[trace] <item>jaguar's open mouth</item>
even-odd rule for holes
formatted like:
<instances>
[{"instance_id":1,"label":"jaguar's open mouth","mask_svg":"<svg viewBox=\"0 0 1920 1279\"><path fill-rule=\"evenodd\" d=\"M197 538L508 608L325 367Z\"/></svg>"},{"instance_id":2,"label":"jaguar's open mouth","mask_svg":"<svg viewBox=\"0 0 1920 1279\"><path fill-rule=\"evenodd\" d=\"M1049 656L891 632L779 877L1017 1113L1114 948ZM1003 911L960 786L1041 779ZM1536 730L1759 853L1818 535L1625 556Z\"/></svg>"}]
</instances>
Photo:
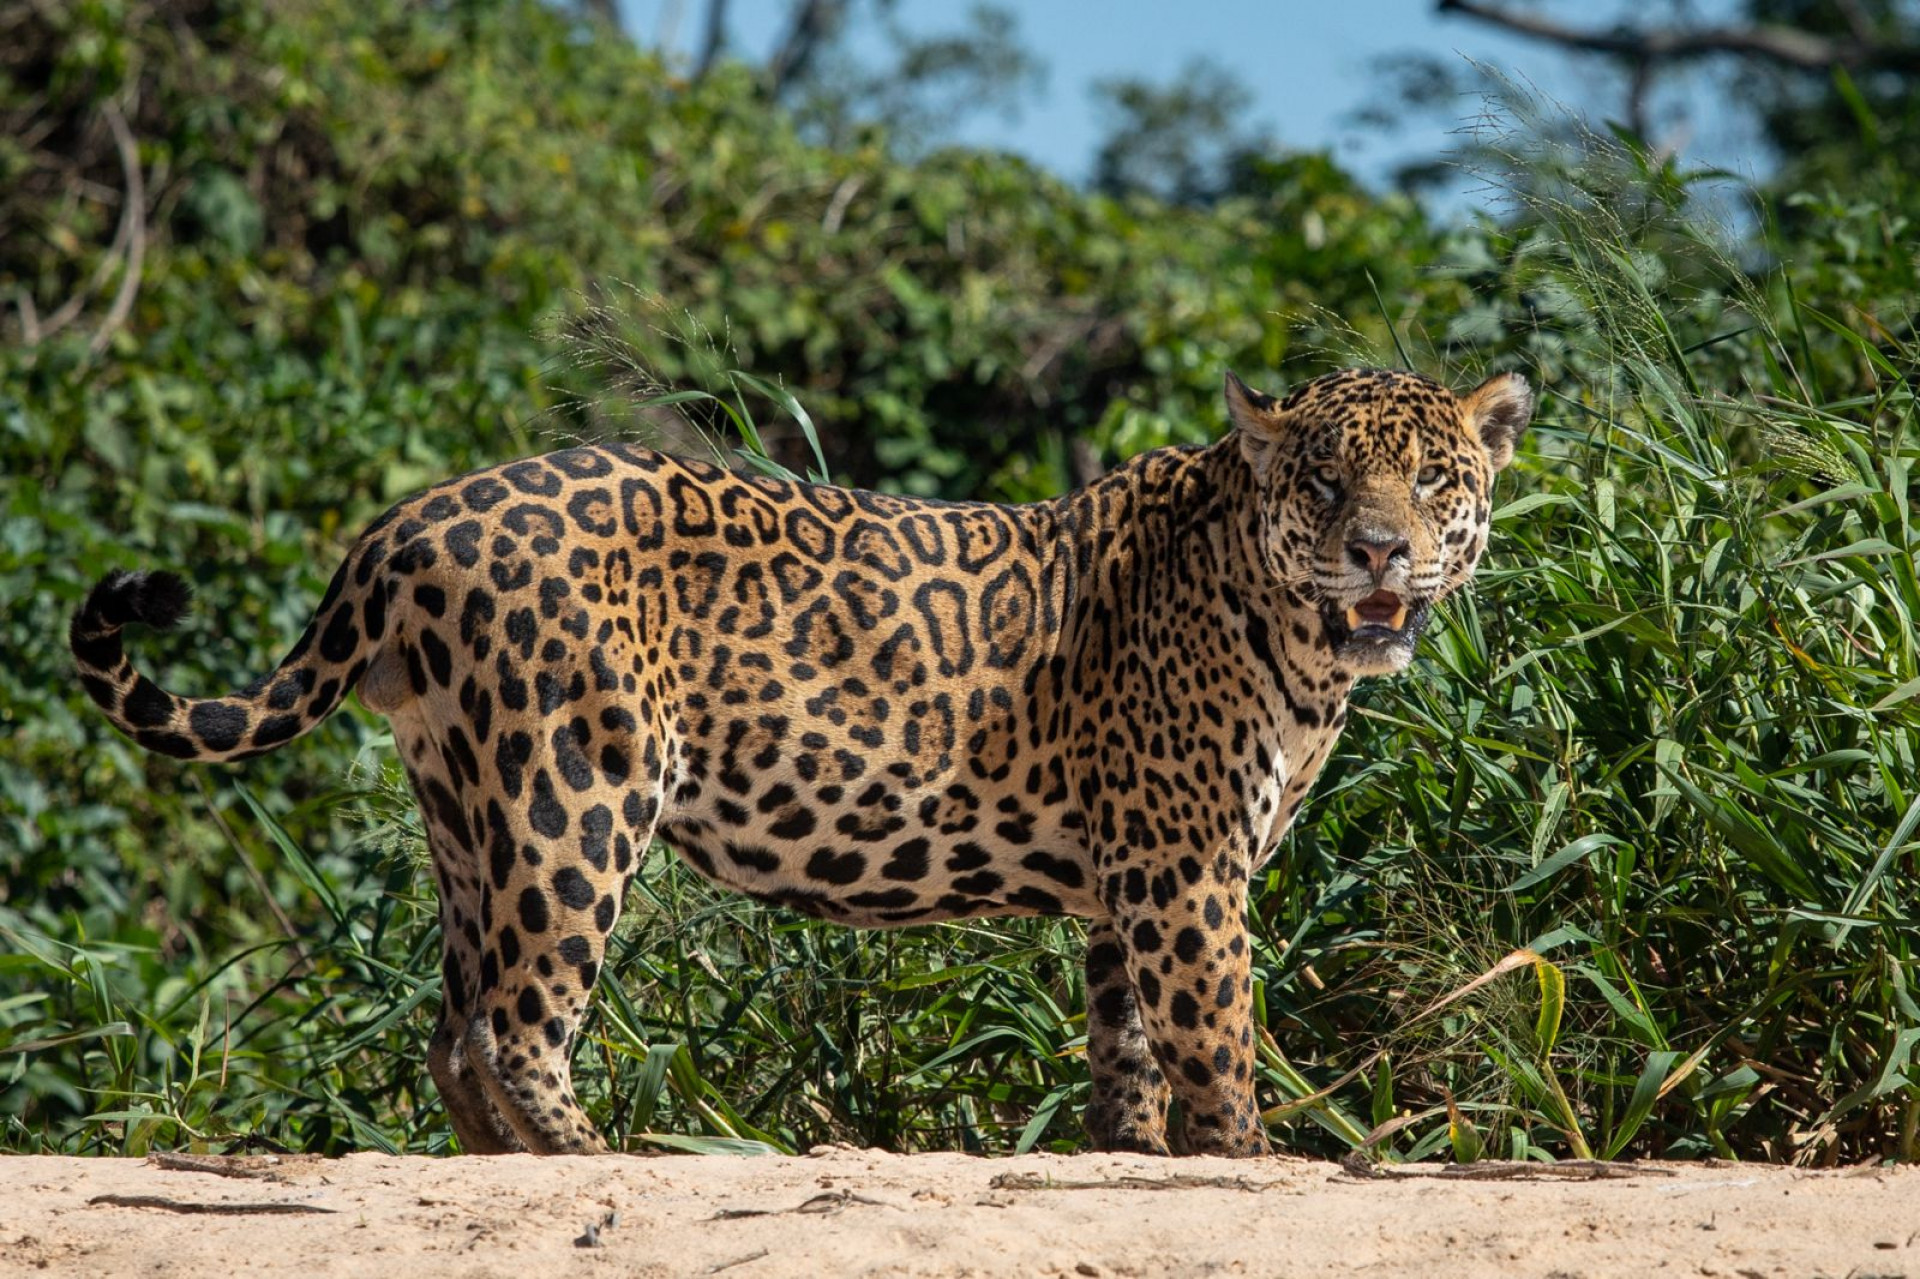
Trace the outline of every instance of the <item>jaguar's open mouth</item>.
<instances>
[{"instance_id":1,"label":"jaguar's open mouth","mask_svg":"<svg viewBox=\"0 0 1920 1279\"><path fill-rule=\"evenodd\" d=\"M1328 637L1337 655L1366 669L1399 669L1406 663L1429 614L1429 602L1410 599L1390 590L1380 589L1343 608L1328 600L1321 609Z\"/></svg>"},{"instance_id":2,"label":"jaguar's open mouth","mask_svg":"<svg viewBox=\"0 0 1920 1279\"><path fill-rule=\"evenodd\" d=\"M1344 619L1352 636L1356 638L1371 637L1383 638L1401 633L1408 619L1409 610L1403 598L1393 591L1377 590L1357 603L1347 608Z\"/></svg>"}]
</instances>

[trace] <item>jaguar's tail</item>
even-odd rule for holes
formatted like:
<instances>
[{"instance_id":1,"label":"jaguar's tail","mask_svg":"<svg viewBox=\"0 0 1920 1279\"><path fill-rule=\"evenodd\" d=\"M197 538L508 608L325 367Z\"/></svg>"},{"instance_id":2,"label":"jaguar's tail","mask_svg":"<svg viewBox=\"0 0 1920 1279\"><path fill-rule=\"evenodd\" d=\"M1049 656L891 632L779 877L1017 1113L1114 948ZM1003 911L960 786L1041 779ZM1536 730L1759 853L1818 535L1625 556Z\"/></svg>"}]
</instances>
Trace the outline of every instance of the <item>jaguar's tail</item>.
<instances>
[{"instance_id":1,"label":"jaguar's tail","mask_svg":"<svg viewBox=\"0 0 1920 1279\"><path fill-rule=\"evenodd\" d=\"M385 574L361 573L357 584L349 572L359 554L352 555L336 574L316 615L292 650L271 674L225 697L191 698L169 693L135 669L123 650L121 629L134 622L164 631L177 624L187 611L192 590L174 573L113 571L94 587L72 621L68 640L85 688L118 729L144 747L176 758L207 761L235 760L261 754L306 733L332 713L361 678L379 646L388 594Z\"/></svg>"}]
</instances>

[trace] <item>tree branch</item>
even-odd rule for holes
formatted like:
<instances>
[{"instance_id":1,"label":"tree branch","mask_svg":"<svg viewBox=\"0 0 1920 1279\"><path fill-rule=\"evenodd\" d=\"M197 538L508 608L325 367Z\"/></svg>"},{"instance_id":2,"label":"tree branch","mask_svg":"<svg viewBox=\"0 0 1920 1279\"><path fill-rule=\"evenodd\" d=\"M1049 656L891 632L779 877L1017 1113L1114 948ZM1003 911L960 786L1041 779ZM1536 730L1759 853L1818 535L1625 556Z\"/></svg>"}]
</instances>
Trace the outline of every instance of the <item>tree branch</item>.
<instances>
[{"instance_id":1,"label":"tree branch","mask_svg":"<svg viewBox=\"0 0 1920 1279\"><path fill-rule=\"evenodd\" d=\"M1075 434L1068 440L1068 468L1071 485L1075 488L1084 488L1097 480L1106 472L1100 451L1094 443L1083 436Z\"/></svg>"},{"instance_id":2,"label":"tree branch","mask_svg":"<svg viewBox=\"0 0 1920 1279\"><path fill-rule=\"evenodd\" d=\"M724 50L726 42L726 21L728 0L709 0L701 49L693 71L693 79L698 82L709 73Z\"/></svg>"},{"instance_id":3,"label":"tree branch","mask_svg":"<svg viewBox=\"0 0 1920 1279\"><path fill-rule=\"evenodd\" d=\"M103 113L113 137L122 165L125 189L121 220L128 244L122 278L108 312L89 343L89 354L96 356L104 352L113 335L127 319L140 286L146 241L145 182L139 159L137 143L118 105L110 100L104 106Z\"/></svg>"},{"instance_id":4,"label":"tree branch","mask_svg":"<svg viewBox=\"0 0 1920 1279\"><path fill-rule=\"evenodd\" d=\"M1874 39L1874 30L1872 20L1861 5L1860 0L1835 0L1836 7L1848 25L1853 35L1859 40L1870 41Z\"/></svg>"},{"instance_id":5,"label":"tree branch","mask_svg":"<svg viewBox=\"0 0 1920 1279\"><path fill-rule=\"evenodd\" d=\"M778 100L789 86L803 78L820 46L837 32L845 16L846 0L800 0L787 34L768 62L766 71L768 96Z\"/></svg>"},{"instance_id":6,"label":"tree branch","mask_svg":"<svg viewBox=\"0 0 1920 1279\"><path fill-rule=\"evenodd\" d=\"M1623 25L1607 29L1572 27L1530 14L1512 12L1481 0L1437 0L1437 12L1461 14L1507 31L1580 51L1608 55L1636 62L1678 62L1722 55L1757 58L1801 70L1817 71L1835 67L1920 72L1920 44L1879 41L1861 37L1829 38L1787 26L1764 24L1747 27L1721 26L1639 29Z\"/></svg>"}]
</instances>

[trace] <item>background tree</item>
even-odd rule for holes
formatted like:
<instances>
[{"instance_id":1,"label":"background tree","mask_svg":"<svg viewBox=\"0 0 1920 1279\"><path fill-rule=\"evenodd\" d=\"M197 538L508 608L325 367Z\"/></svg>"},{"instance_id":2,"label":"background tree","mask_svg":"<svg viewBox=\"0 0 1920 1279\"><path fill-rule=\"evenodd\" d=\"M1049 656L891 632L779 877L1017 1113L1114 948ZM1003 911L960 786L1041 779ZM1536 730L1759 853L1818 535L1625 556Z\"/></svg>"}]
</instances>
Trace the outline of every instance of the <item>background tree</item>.
<instances>
[{"instance_id":1,"label":"background tree","mask_svg":"<svg viewBox=\"0 0 1920 1279\"><path fill-rule=\"evenodd\" d=\"M1205 205L1233 191L1235 171L1251 158L1275 149L1271 136L1244 123L1254 95L1233 73L1209 58L1195 58L1166 85L1135 78L1110 78L1096 82L1093 92L1106 118L1106 132L1095 153L1092 179L1094 188L1111 195L1143 195L1172 204Z\"/></svg>"},{"instance_id":2,"label":"background tree","mask_svg":"<svg viewBox=\"0 0 1920 1279\"><path fill-rule=\"evenodd\" d=\"M755 71L764 94L788 110L808 138L835 146L851 146L874 124L885 123L882 134L894 148L921 148L944 140L962 120L989 111L1016 118L1028 97L1045 83L1044 63L1021 44L1014 10L990 3L972 3L958 28L927 33L911 29L900 19L898 0L793 0L779 35ZM732 34L728 0L710 0L703 13L701 37L693 68L696 80L710 74L738 46ZM877 65L856 50L856 45L876 46L882 51Z\"/></svg>"},{"instance_id":3,"label":"background tree","mask_svg":"<svg viewBox=\"0 0 1920 1279\"><path fill-rule=\"evenodd\" d=\"M1733 20L1706 22L1686 0L1634 7L1633 17L1605 26L1493 0L1436 0L1438 10L1609 64L1625 81L1620 120L1644 140L1659 146L1663 127L1652 104L1662 82L1703 66L1736 69L1724 79L1736 101L1756 118L1781 162L1777 185L1788 188L1829 181L1857 182L1862 174L1889 166L1911 169L1920 154L1920 7L1912 0L1744 0Z\"/></svg>"}]
</instances>

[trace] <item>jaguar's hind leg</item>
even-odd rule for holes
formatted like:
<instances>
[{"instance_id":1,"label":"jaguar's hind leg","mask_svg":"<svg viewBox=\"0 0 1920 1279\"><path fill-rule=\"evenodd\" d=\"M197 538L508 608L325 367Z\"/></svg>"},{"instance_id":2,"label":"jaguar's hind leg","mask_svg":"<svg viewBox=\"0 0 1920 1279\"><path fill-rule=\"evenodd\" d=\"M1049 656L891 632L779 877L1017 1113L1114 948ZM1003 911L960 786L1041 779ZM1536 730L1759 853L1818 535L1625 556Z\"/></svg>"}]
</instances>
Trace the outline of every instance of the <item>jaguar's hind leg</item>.
<instances>
[{"instance_id":1,"label":"jaguar's hind leg","mask_svg":"<svg viewBox=\"0 0 1920 1279\"><path fill-rule=\"evenodd\" d=\"M449 1005L443 1003L440 1020L429 1046L428 1063L462 1152L470 1154L497 1154L519 1152L525 1148L494 1105L479 1074L473 1068L467 1055L467 1029L470 1018L456 1016Z\"/></svg>"},{"instance_id":2,"label":"jaguar's hind leg","mask_svg":"<svg viewBox=\"0 0 1920 1279\"><path fill-rule=\"evenodd\" d=\"M1137 995L1121 943L1110 918L1090 924L1085 968L1086 978L1088 1057L1093 1092L1083 1120L1094 1149L1168 1155L1167 1118L1170 1091L1141 1023Z\"/></svg>"},{"instance_id":3,"label":"jaguar's hind leg","mask_svg":"<svg viewBox=\"0 0 1920 1279\"><path fill-rule=\"evenodd\" d=\"M479 1154L508 1153L524 1148L494 1106L483 1083L467 1061L464 1043L479 985L482 939L481 928L482 886L468 822L456 792L465 789L465 779L456 773L444 777L430 751L417 748L424 740L417 726L400 722L395 730L426 829L440 905L442 990L438 1024L429 1044L428 1066L463 1152Z\"/></svg>"},{"instance_id":4,"label":"jaguar's hind leg","mask_svg":"<svg viewBox=\"0 0 1920 1279\"><path fill-rule=\"evenodd\" d=\"M657 780L644 789L610 786L558 764L551 769L529 761L519 804L489 803L486 815L487 868L479 988L466 1034L466 1059L484 1084L489 1098L527 1150L541 1154L601 1152L607 1147L579 1105L572 1088L569 1060L575 1034L586 1010L626 888L649 841L659 805ZM569 775L588 784L576 790L565 778Z\"/></svg>"},{"instance_id":5,"label":"jaguar's hind leg","mask_svg":"<svg viewBox=\"0 0 1920 1279\"><path fill-rule=\"evenodd\" d=\"M429 1045L428 1064L463 1152L471 1154L512 1153L525 1148L493 1103L483 1080L467 1058L467 1029L472 1017L480 967L480 895L477 885L453 885L444 874L441 879L442 965L442 1000L438 1025ZM443 862L436 848L436 863Z\"/></svg>"}]
</instances>

